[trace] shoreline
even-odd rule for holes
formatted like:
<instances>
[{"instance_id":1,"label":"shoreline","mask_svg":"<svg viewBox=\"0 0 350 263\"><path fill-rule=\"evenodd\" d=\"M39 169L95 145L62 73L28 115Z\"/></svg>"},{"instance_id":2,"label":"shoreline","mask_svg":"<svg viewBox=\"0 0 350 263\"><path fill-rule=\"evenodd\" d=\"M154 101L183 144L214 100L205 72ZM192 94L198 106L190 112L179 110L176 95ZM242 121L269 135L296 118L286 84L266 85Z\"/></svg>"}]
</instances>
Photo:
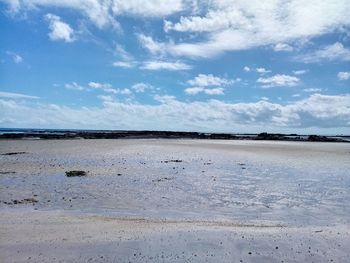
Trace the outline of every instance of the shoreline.
<instances>
[{"instance_id":1,"label":"shoreline","mask_svg":"<svg viewBox=\"0 0 350 263\"><path fill-rule=\"evenodd\" d=\"M218 140L257 140L280 141L300 141L323 142L350 142L350 136L344 135L303 135L293 134L271 133L247 134L225 133L184 132L166 131L147 131L149 130L141 131L86 131L64 130L51 130L31 129L25 130L15 129L13 130L9 129L1 130L0 128L0 140L13 139L195 139Z\"/></svg>"}]
</instances>

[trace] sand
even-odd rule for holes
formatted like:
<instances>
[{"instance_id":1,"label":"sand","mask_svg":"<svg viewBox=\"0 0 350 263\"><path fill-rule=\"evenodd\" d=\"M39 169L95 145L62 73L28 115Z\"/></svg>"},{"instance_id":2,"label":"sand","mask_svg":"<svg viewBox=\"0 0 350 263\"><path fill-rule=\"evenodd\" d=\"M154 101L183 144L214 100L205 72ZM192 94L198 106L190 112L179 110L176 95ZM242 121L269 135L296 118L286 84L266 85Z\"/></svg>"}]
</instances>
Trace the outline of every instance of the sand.
<instances>
[{"instance_id":1,"label":"sand","mask_svg":"<svg viewBox=\"0 0 350 263\"><path fill-rule=\"evenodd\" d=\"M350 144L341 143L181 140L130 140L0 140L0 154L22 152L14 155L0 155L0 262L201 262L346 262L350 256L350 162ZM71 170L87 170L87 177L66 177L64 172Z\"/></svg>"}]
</instances>

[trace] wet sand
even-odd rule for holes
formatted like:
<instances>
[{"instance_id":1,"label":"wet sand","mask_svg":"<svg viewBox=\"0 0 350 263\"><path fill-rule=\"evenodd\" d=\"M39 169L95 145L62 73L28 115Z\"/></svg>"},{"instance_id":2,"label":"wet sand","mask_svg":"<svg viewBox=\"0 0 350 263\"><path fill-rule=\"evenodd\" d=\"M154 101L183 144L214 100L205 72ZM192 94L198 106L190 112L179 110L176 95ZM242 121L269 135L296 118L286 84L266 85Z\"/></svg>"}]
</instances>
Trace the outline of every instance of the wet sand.
<instances>
[{"instance_id":1,"label":"wet sand","mask_svg":"<svg viewBox=\"0 0 350 263\"><path fill-rule=\"evenodd\" d=\"M201 262L346 262L350 256L350 173L350 145L345 143L340 143L180 140L2 140L0 146L0 159L0 262ZM65 177L65 172L71 170L87 170L87 177Z\"/></svg>"}]
</instances>

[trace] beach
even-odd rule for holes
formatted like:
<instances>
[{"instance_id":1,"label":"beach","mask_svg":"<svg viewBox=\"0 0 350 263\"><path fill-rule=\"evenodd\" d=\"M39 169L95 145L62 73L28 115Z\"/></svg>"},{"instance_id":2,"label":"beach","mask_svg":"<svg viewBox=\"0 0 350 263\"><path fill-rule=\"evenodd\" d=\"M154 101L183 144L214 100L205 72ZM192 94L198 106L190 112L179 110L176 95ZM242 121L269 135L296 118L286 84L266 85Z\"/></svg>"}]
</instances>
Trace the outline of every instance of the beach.
<instances>
[{"instance_id":1,"label":"beach","mask_svg":"<svg viewBox=\"0 0 350 263\"><path fill-rule=\"evenodd\" d=\"M0 140L0 262L346 262L350 255L350 143L310 142L166 139L150 139L84 140L75 139L71 140ZM86 171L86 176L66 177L66 171Z\"/></svg>"}]
</instances>

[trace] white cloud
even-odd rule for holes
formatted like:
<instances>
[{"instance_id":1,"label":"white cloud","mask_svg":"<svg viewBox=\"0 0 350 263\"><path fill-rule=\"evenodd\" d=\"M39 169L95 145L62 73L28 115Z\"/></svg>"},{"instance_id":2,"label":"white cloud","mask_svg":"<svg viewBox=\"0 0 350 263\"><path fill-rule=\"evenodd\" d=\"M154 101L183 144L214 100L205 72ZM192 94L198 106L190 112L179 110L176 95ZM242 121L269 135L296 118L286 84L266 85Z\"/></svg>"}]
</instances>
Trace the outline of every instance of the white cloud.
<instances>
[{"instance_id":1,"label":"white cloud","mask_svg":"<svg viewBox=\"0 0 350 263\"><path fill-rule=\"evenodd\" d=\"M204 93L208 95L224 95L224 89L222 88L215 88L207 89L208 88L204 89Z\"/></svg>"},{"instance_id":2,"label":"white cloud","mask_svg":"<svg viewBox=\"0 0 350 263\"><path fill-rule=\"evenodd\" d=\"M312 131L330 133L348 132L350 127L350 94L331 96L314 94L305 99L293 101L286 104L273 103L266 101L260 101L249 103L229 103L217 100L182 102L171 96L154 96L159 104L141 104L137 102L125 102L115 101L110 97L101 98L103 104L99 107L70 107L57 105L38 103L29 104L20 100L16 101L9 99L0 99L0 127L36 127L49 128L116 129L188 130L230 132L257 132L266 131L267 127L273 131L304 132Z\"/></svg>"},{"instance_id":3,"label":"white cloud","mask_svg":"<svg viewBox=\"0 0 350 263\"><path fill-rule=\"evenodd\" d=\"M21 12L21 11L26 12L37 9L41 7L48 7L61 8L73 10L79 12L86 17L99 28L102 28L108 25L116 29L119 29L119 23L115 20L111 11L111 6L113 1L87 0L61 0L32 0L20 1L16 0L12 1L10 0L10 11L15 14Z\"/></svg>"},{"instance_id":4,"label":"white cloud","mask_svg":"<svg viewBox=\"0 0 350 263\"><path fill-rule=\"evenodd\" d=\"M299 84L300 79L294 76L284 75L285 74L278 74L271 77L265 78L260 78L256 81L259 83L263 84L262 87L264 88L277 87L281 86L282 87L291 87L295 86Z\"/></svg>"},{"instance_id":5,"label":"white cloud","mask_svg":"<svg viewBox=\"0 0 350 263\"><path fill-rule=\"evenodd\" d=\"M224 89L222 88L211 88L195 87L191 87L186 89L185 88L185 93L189 95L196 95L200 93L203 93L209 95L224 95Z\"/></svg>"},{"instance_id":6,"label":"white cloud","mask_svg":"<svg viewBox=\"0 0 350 263\"><path fill-rule=\"evenodd\" d=\"M128 95L132 93L129 89L117 89L113 88L111 84L107 83L91 82L89 82L88 85L89 88L94 89L99 89L104 91L104 92L116 94Z\"/></svg>"},{"instance_id":7,"label":"white cloud","mask_svg":"<svg viewBox=\"0 0 350 263\"><path fill-rule=\"evenodd\" d=\"M115 67L128 68L133 68L138 64L137 61L135 61L134 57L124 49L121 45L117 44L115 48L114 54L118 57L119 57L119 60L114 62L112 65Z\"/></svg>"},{"instance_id":8,"label":"white cloud","mask_svg":"<svg viewBox=\"0 0 350 263\"><path fill-rule=\"evenodd\" d=\"M107 89L112 87L112 85L108 83L103 83L93 82L89 82L88 85L90 88L97 89Z\"/></svg>"},{"instance_id":9,"label":"white cloud","mask_svg":"<svg viewBox=\"0 0 350 263\"><path fill-rule=\"evenodd\" d=\"M0 98L15 99L39 99L39 97L35 96L28 95L16 93L8 92L4 92L0 91Z\"/></svg>"},{"instance_id":10,"label":"white cloud","mask_svg":"<svg viewBox=\"0 0 350 263\"><path fill-rule=\"evenodd\" d=\"M278 43L273 47L274 51L278 52L282 51L289 52L293 51L293 47L291 45L284 43Z\"/></svg>"},{"instance_id":11,"label":"white cloud","mask_svg":"<svg viewBox=\"0 0 350 263\"><path fill-rule=\"evenodd\" d=\"M117 61L112 64L114 67L129 68L134 68L136 63L135 62L127 61Z\"/></svg>"},{"instance_id":12,"label":"white cloud","mask_svg":"<svg viewBox=\"0 0 350 263\"><path fill-rule=\"evenodd\" d=\"M350 61L350 49L344 47L342 43L338 42L335 43L324 47L318 50L305 54L297 56L296 57L295 59L302 62L307 63L315 63L325 61L332 61L336 60L343 61Z\"/></svg>"},{"instance_id":13,"label":"white cloud","mask_svg":"<svg viewBox=\"0 0 350 263\"><path fill-rule=\"evenodd\" d=\"M134 91L135 90L136 93L142 93L146 91L148 89L153 89L153 86L150 85L145 83L139 82L141 83L137 83L135 84L131 87Z\"/></svg>"},{"instance_id":14,"label":"white cloud","mask_svg":"<svg viewBox=\"0 0 350 263\"><path fill-rule=\"evenodd\" d=\"M215 86L228 85L232 84L236 81L239 81L239 79L235 80L233 80L217 77L211 74L200 74L193 79L186 82L192 86L206 87L207 86Z\"/></svg>"},{"instance_id":15,"label":"white cloud","mask_svg":"<svg viewBox=\"0 0 350 263\"><path fill-rule=\"evenodd\" d=\"M185 93L189 95L195 95L200 93L204 91L204 88L202 87L190 87L192 88L187 88L185 89Z\"/></svg>"},{"instance_id":16,"label":"white cloud","mask_svg":"<svg viewBox=\"0 0 350 263\"><path fill-rule=\"evenodd\" d=\"M165 44L159 43L153 40L152 37L144 35L145 34L138 34L137 36L139 41L143 47L153 54L161 54L165 52L166 46Z\"/></svg>"},{"instance_id":17,"label":"white cloud","mask_svg":"<svg viewBox=\"0 0 350 263\"><path fill-rule=\"evenodd\" d=\"M110 102L114 101L114 98L112 96L108 95L100 95L97 97L103 101Z\"/></svg>"},{"instance_id":18,"label":"white cloud","mask_svg":"<svg viewBox=\"0 0 350 263\"><path fill-rule=\"evenodd\" d=\"M246 72L250 72L252 70L247 66L246 66L242 69Z\"/></svg>"},{"instance_id":19,"label":"white cloud","mask_svg":"<svg viewBox=\"0 0 350 263\"><path fill-rule=\"evenodd\" d=\"M122 60L127 61L133 60L133 56L124 49L125 48L118 44L117 44L115 48L115 54L118 56L122 58Z\"/></svg>"},{"instance_id":20,"label":"white cloud","mask_svg":"<svg viewBox=\"0 0 350 263\"><path fill-rule=\"evenodd\" d=\"M270 73L271 71L272 70L268 70L262 67L258 68L256 68L256 70L258 73L263 75L264 74Z\"/></svg>"},{"instance_id":21,"label":"white cloud","mask_svg":"<svg viewBox=\"0 0 350 263\"><path fill-rule=\"evenodd\" d=\"M132 93L132 91L130 89L126 88L122 89L117 89L116 92L118 94L127 95L131 95Z\"/></svg>"},{"instance_id":22,"label":"white cloud","mask_svg":"<svg viewBox=\"0 0 350 263\"><path fill-rule=\"evenodd\" d=\"M302 75L308 72L308 70L296 70L292 72L294 73L292 74L298 75Z\"/></svg>"},{"instance_id":23,"label":"white cloud","mask_svg":"<svg viewBox=\"0 0 350 263\"><path fill-rule=\"evenodd\" d=\"M131 0L127 1L121 0L28 0L24 1L20 0L1 0L1 2L7 3L11 13L16 14L22 11L25 12L42 8L48 7L70 9L79 12L88 19L100 29L109 26L115 29L119 30L120 26L116 19L119 16L125 15L132 16L157 17L162 17L176 13L185 9L191 9L190 5L185 5L191 1L179 0L166 1L160 0L150 0L146 1L140 0Z\"/></svg>"},{"instance_id":24,"label":"white cloud","mask_svg":"<svg viewBox=\"0 0 350 263\"><path fill-rule=\"evenodd\" d=\"M142 0L127 0L129 1L121 0L114 0L112 8L113 12L118 15L127 14L141 16L157 17L161 17L165 16L181 11L185 7L182 0L171 0L173 1L155 0L148 1Z\"/></svg>"},{"instance_id":25,"label":"white cloud","mask_svg":"<svg viewBox=\"0 0 350 263\"><path fill-rule=\"evenodd\" d=\"M174 62L162 61L154 60L150 60L152 61L147 61L143 63L143 65L139 68L149 70L166 70L173 71L188 70L192 69L192 66L189 65L178 61Z\"/></svg>"},{"instance_id":26,"label":"white cloud","mask_svg":"<svg viewBox=\"0 0 350 263\"><path fill-rule=\"evenodd\" d=\"M65 84L65 88L74 90L78 90L80 91L85 90L85 88L77 83L75 82L71 82L73 83L69 83Z\"/></svg>"},{"instance_id":27,"label":"white cloud","mask_svg":"<svg viewBox=\"0 0 350 263\"><path fill-rule=\"evenodd\" d=\"M100 90L107 93L117 94L126 95L131 95L132 93L132 91L130 89L126 88L120 89L122 88L113 88L112 84L108 83L104 83L94 82L92 81L88 83L86 87L82 86L75 82L65 84L65 88L75 90L83 91L96 90Z\"/></svg>"},{"instance_id":28,"label":"white cloud","mask_svg":"<svg viewBox=\"0 0 350 263\"><path fill-rule=\"evenodd\" d=\"M308 89L303 89L304 92L313 93L321 92L323 90L319 88L306 88Z\"/></svg>"},{"instance_id":29,"label":"white cloud","mask_svg":"<svg viewBox=\"0 0 350 263\"><path fill-rule=\"evenodd\" d=\"M61 40L65 41L66 42L73 42L75 39L74 34L74 30L66 23L62 21L60 17L52 14L48 14L44 16L49 22L49 27L51 31L48 35L50 39L54 41Z\"/></svg>"},{"instance_id":30,"label":"white cloud","mask_svg":"<svg viewBox=\"0 0 350 263\"><path fill-rule=\"evenodd\" d=\"M348 72L339 72L337 75L338 79L341 80L346 80L350 79L350 71Z\"/></svg>"},{"instance_id":31,"label":"white cloud","mask_svg":"<svg viewBox=\"0 0 350 263\"><path fill-rule=\"evenodd\" d=\"M243 50L249 49L260 46L284 44L284 48L291 43L319 36L339 30L350 25L350 21L347 16L350 12L350 2L345 0L335 2L331 0L320 1L314 0L307 1L293 0L287 2L275 1L266 1L262 2L257 0L250 1L236 0L213 0L208 3L208 12L202 16L182 16L178 22L165 21L164 28L166 32L172 30L182 32L196 32L201 34L203 40L174 43L173 42L163 43L157 43L164 51L172 55L209 58L226 51Z\"/></svg>"},{"instance_id":32,"label":"white cloud","mask_svg":"<svg viewBox=\"0 0 350 263\"><path fill-rule=\"evenodd\" d=\"M184 90L186 94L191 95L195 95L201 93L203 93L207 95L224 95L224 88L220 87L221 86L225 86L233 84L240 81L240 79L239 78L235 79L227 79L215 76L211 74L198 74L195 78L187 81L188 84L192 86L192 87L187 88Z\"/></svg>"},{"instance_id":33,"label":"white cloud","mask_svg":"<svg viewBox=\"0 0 350 263\"><path fill-rule=\"evenodd\" d=\"M18 54L14 54L13 59L16 64L22 63L23 62L23 58L19 55Z\"/></svg>"},{"instance_id":34,"label":"white cloud","mask_svg":"<svg viewBox=\"0 0 350 263\"><path fill-rule=\"evenodd\" d=\"M110 25L117 30L120 26L116 19L123 15L139 17L156 17L163 18L168 15L172 21L164 20L164 29L168 32L172 30L186 33L193 32L200 33L200 40L193 40L184 41L182 37L177 44L171 41L164 43L158 43L163 52L175 55L199 57L211 57L226 51L250 49L254 47L270 45L286 50L286 45L339 30L343 30L350 25L348 17L350 10L350 1L342 0L337 1L329 0L320 1L316 0L305 1L291 0L286 3L272 0L263 2L256 0L249 1L239 0L213 0L209 1L175 0L170 1L156 0L145 1L141 0L51 0L1 0L7 4L12 13L25 12L42 8L62 8L75 11L86 17L100 29ZM181 11L182 17L174 16Z\"/></svg>"},{"instance_id":35,"label":"white cloud","mask_svg":"<svg viewBox=\"0 0 350 263\"><path fill-rule=\"evenodd\" d=\"M14 52L8 51L6 51L6 54L12 57L14 63L19 64L23 62L23 58L18 54Z\"/></svg>"}]
</instances>

